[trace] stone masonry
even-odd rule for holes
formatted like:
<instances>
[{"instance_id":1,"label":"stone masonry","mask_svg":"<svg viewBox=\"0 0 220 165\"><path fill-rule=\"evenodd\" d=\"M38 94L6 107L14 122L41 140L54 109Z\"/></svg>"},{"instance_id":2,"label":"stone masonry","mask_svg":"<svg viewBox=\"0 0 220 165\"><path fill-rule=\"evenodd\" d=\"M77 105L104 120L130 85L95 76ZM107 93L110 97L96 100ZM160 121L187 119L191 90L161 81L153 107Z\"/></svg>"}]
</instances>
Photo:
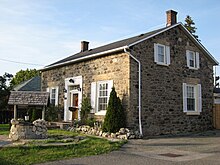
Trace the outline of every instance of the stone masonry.
<instances>
[{"instance_id":1,"label":"stone masonry","mask_svg":"<svg viewBox=\"0 0 220 165\"><path fill-rule=\"evenodd\" d=\"M90 99L91 93L91 83L93 82L107 80L113 80L113 84L117 92L123 103L124 109L129 110L129 103L128 99L129 93L129 59L127 54L123 53L119 53L115 55L101 57L96 59L89 60L78 63L71 64L66 66L54 68L55 69L44 71L42 73L42 91L46 91L46 87L59 86L59 104L63 106L64 102L64 95L63 90L65 86L65 81L64 83L65 78L78 76L82 76L83 80L83 85L82 94L88 96ZM99 118L104 118L104 116L96 116Z\"/></svg>"},{"instance_id":2,"label":"stone masonry","mask_svg":"<svg viewBox=\"0 0 220 165\"><path fill-rule=\"evenodd\" d=\"M41 119L36 120L32 123L34 124L28 122L20 121L13 119L12 118L11 123L12 125L10 129L9 137L12 141L16 141L22 139L43 139L47 138L47 128L46 121Z\"/></svg>"},{"instance_id":3,"label":"stone masonry","mask_svg":"<svg viewBox=\"0 0 220 165\"><path fill-rule=\"evenodd\" d=\"M142 67L142 123L144 136L164 134L173 134L200 131L206 130L212 128L212 114L213 98L212 94L213 88L213 63L205 55L203 50L198 49L194 41L190 39L182 29L178 26L177 26L131 47L131 54L141 61ZM91 96L91 83L95 81L108 80L113 80L115 88L120 98L122 99L123 105L127 113L127 127L138 131L138 64L125 53L120 52L93 59L79 62L42 71L42 90L45 91L47 87L54 86L59 86L59 104L63 105L63 97L64 79L68 77L81 76L83 77L83 95ZM199 82L202 87L202 112L198 115L188 115L183 112L183 100L182 83ZM168 45L170 46L171 60L171 64L168 66L157 65L154 61L154 43L158 43ZM194 70L187 68L186 55L186 50L189 49L199 52L200 56L200 69Z\"/></svg>"},{"instance_id":4,"label":"stone masonry","mask_svg":"<svg viewBox=\"0 0 220 165\"><path fill-rule=\"evenodd\" d=\"M142 117L143 131L144 135L174 134L199 131L203 131L212 128L212 124L213 88L213 65L200 49L198 49L192 41L185 34L179 27L176 27L134 46L131 53L137 57L142 62ZM182 83L196 82L201 84L202 88L202 111L200 115L188 115L183 112L183 102ZM154 43L158 43L168 45L170 46L171 53L170 57L172 63L168 66L159 65L154 62ZM199 52L200 56L200 69L194 70L187 68L186 53L187 49ZM133 98L137 98L137 78L135 78L131 83L131 90L130 92ZM132 61L130 68L131 77L137 77L137 65L136 68ZM135 107L130 108L133 109L138 105L137 99L131 99L129 103ZM133 111L133 115L137 115L137 112Z\"/></svg>"}]
</instances>

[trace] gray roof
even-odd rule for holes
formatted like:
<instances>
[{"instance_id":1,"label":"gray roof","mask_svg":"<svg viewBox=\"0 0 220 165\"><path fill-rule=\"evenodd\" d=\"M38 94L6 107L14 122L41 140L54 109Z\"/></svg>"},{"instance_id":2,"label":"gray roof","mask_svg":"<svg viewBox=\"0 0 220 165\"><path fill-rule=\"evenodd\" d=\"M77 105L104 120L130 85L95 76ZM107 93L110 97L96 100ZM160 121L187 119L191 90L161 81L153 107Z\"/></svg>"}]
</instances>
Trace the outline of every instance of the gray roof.
<instances>
[{"instance_id":1,"label":"gray roof","mask_svg":"<svg viewBox=\"0 0 220 165\"><path fill-rule=\"evenodd\" d=\"M15 91L41 91L41 78L40 76L36 76L28 80L21 83L15 87L14 88Z\"/></svg>"},{"instance_id":2,"label":"gray roof","mask_svg":"<svg viewBox=\"0 0 220 165\"><path fill-rule=\"evenodd\" d=\"M195 39L189 31L184 27L182 23L178 23L171 26L166 27L156 30L133 37L115 42L99 47L85 51L77 53L68 57L51 64L40 70L45 70L51 68L63 65L70 64L70 63L78 61L87 59L92 58L98 57L98 54L101 55L110 53L110 51L115 50L119 51L123 50L123 47L129 47L141 42L152 37L168 30L177 26L178 26L183 29L184 32L185 30L186 35L192 39L194 43L204 51L209 59L213 61L215 65L218 65L218 62L208 51L199 41Z\"/></svg>"},{"instance_id":3,"label":"gray roof","mask_svg":"<svg viewBox=\"0 0 220 165\"><path fill-rule=\"evenodd\" d=\"M47 106L48 102L49 94L48 92L25 91L11 91L11 92L8 103L10 105L25 105L42 106Z\"/></svg>"},{"instance_id":4,"label":"gray roof","mask_svg":"<svg viewBox=\"0 0 220 165\"><path fill-rule=\"evenodd\" d=\"M47 66L47 67L62 63L79 58L87 56L93 54L110 50L124 46L129 45L145 38L152 35L157 33L167 28L166 26L165 28L163 28L156 30L143 34L141 34L137 36L126 39L119 41L115 42L99 47L92 49L90 49L86 51L77 53L61 60L51 64Z\"/></svg>"}]
</instances>

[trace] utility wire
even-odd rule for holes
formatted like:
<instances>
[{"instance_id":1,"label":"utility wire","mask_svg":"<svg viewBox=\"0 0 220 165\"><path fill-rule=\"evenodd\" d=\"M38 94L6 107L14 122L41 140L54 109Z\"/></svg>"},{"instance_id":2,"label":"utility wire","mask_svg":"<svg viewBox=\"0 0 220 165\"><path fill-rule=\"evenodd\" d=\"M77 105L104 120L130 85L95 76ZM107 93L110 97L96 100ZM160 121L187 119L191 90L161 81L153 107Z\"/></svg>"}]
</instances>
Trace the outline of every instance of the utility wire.
<instances>
[{"instance_id":1,"label":"utility wire","mask_svg":"<svg viewBox=\"0 0 220 165\"><path fill-rule=\"evenodd\" d=\"M41 66L45 66L41 64L39 64L29 63L16 61L4 59L0 58L1 61L9 62L13 63L24 64L30 65Z\"/></svg>"}]
</instances>

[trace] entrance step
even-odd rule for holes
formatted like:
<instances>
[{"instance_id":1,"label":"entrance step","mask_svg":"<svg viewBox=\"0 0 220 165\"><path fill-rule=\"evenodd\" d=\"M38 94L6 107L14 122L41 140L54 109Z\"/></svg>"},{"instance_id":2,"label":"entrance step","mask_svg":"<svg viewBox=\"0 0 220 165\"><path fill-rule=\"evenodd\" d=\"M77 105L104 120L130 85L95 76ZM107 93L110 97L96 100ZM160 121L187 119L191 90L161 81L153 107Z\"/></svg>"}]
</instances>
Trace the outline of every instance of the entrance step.
<instances>
[{"instance_id":1,"label":"entrance step","mask_svg":"<svg viewBox=\"0 0 220 165\"><path fill-rule=\"evenodd\" d=\"M71 126L71 122L48 122L48 129L52 128L65 129L69 128Z\"/></svg>"}]
</instances>

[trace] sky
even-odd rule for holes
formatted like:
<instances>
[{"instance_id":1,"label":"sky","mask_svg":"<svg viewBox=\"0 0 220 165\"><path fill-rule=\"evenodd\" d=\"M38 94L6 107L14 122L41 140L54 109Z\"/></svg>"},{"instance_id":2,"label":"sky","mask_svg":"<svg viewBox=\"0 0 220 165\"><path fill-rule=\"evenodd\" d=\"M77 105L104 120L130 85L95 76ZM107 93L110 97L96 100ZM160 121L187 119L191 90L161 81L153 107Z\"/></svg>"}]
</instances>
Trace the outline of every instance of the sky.
<instances>
[{"instance_id":1,"label":"sky","mask_svg":"<svg viewBox=\"0 0 220 165\"><path fill-rule=\"evenodd\" d=\"M166 11L171 9L178 12L177 18L179 22L184 22L186 15L190 15L196 24L197 30L196 34L198 35L201 42L215 58L220 62L220 0L127 0L0 0L0 75L3 75L5 72L15 74L20 70L33 69L40 69L47 65L76 53L80 51L80 42L85 40L90 42L89 47L91 49L102 45L160 28L165 27L166 23ZM217 74L220 75L220 67L217 67Z\"/></svg>"}]
</instances>

